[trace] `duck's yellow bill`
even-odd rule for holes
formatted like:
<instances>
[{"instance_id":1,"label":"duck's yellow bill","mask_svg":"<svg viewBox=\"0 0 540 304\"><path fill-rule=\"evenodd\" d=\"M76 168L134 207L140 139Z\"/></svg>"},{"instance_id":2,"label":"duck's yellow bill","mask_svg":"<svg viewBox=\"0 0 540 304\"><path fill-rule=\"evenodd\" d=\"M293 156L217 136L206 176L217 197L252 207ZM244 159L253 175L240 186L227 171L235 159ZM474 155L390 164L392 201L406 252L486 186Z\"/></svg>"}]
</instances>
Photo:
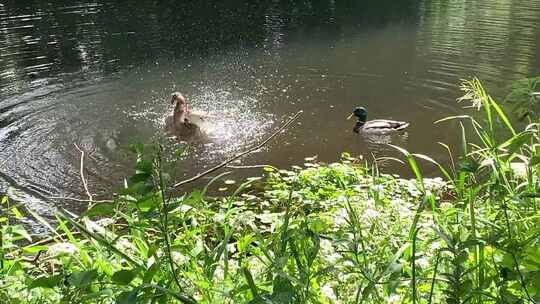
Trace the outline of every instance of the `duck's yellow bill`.
<instances>
[{"instance_id":1,"label":"duck's yellow bill","mask_svg":"<svg viewBox=\"0 0 540 304\"><path fill-rule=\"evenodd\" d=\"M348 120L354 116L354 113L352 113L347 117L347 121Z\"/></svg>"}]
</instances>

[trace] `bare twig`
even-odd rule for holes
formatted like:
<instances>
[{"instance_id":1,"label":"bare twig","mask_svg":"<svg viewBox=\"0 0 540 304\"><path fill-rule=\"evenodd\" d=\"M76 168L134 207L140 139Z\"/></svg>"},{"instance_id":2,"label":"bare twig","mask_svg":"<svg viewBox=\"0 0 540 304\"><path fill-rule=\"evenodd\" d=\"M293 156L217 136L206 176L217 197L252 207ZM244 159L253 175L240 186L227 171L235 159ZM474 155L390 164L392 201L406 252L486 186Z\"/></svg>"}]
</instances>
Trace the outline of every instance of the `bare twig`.
<instances>
[{"instance_id":1,"label":"bare twig","mask_svg":"<svg viewBox=\"0 0 540 304\"><path fill-rule=\"evenodd\" d=\"M230 158L221 163L216 166L211 168L188 179L179 182L173 185L175 188L195 181L226 166L233 161L262 148L262 147L290 125L298 118L303 111L298 111L295 115L291 117L288 121L273 133L267 138L257 145Z\"/></svg>"},{"instance_id":2,"label":"bare twig","mask_svg":"<svg viewBox=\"0 0 540 304\"><path fill-rule=\"evenodd\" d=\"M57 239L54 237L50 237L48 238L42 239L35 242L26 246L30 248L31 247L45 245L52 243L57 242ZM70 233L74 236L78 236L82 234L81 233L77 231L74 231ZM61 236L59 237L64 238L68 236L64 233L59 235ZM63 239L60 240L63 241Z\"/></svg>"},{"instance_id":3,"label":"bare twig","mask_svg":"<svg viewBox=\"0 0 540 304\"><path fill-rule=\"evenodd\" d=\"M76 149L80 151L81 155L80 160L80 176L85 190L88 197L90 201L93 201L93 197L88 188L87 182L84 176L84 160L85 152L79 148L77 144L74 143L74 145L76 148Z\"/></svg>"},{"instance_id":4,"label":"bare twig","mask_svg":"<svg viewBox=\"0 0 540 304\"><path fill-rule=\"evenodd\" d=\"M274 168L273 166L269 165L242 165L244 166L227 165L226 168L235 169L251 169L266 168L271 167L269 168Z\"/></svg>"},{"instance_id":5,"label":"bare twig","mask_svg":"<svg viewBox=\"0 0 540 304\"><path fill-rule=\"evenodd\" d=\"M33 258L31 262L34 264L37 263L37 262L39 258L42 254L42 253L46 251L42 250L39 250L35 257Z\"/></svg>"}]
</instances>

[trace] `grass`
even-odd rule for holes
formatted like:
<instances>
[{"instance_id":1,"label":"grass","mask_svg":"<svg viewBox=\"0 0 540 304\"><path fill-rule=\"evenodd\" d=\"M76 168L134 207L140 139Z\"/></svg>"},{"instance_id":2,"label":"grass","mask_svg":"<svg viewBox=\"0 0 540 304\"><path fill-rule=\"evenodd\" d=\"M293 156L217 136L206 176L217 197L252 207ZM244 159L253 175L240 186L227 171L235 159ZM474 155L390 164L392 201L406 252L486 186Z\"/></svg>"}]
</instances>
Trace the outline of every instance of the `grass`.
<instances>
[{"instance_id":1,"label":"grass","mask_svg":"<svg viewBox=\"0 0 540 304\"><path fill-rule=\"evenodd\" d=\"M410 166L415 178L409 180L382 173L375 167L344 154L339 162L327 165L309 162L304 166L285 170L269 167L264 169L265 177L245 180L231 196L209 197L205 189L178 196L170 194L175 180L162 172L177 165L163 160L160 147L133 146L137 157L135 173L111 201L91 204L86 212L76 216L60 208L56 228L49 225L50 239L38 242L17 221L24 216L23 207L3 197L0 224L0 301L11 303L227 303L540 303L540 230L539 197L540 133L537 121L520 130L514 127L502 108L485 91L477 79L463 82L464 102L471 102L482 115L450 117L436 123L458 120L463 131L460 155L450 155L452 165L446 168L432 158L396 147ZM435 164L441 171L441 178L425 178L418 165L419 161ZM39 216L30 212L39 221Z\"/></svg>"}]
</instances>

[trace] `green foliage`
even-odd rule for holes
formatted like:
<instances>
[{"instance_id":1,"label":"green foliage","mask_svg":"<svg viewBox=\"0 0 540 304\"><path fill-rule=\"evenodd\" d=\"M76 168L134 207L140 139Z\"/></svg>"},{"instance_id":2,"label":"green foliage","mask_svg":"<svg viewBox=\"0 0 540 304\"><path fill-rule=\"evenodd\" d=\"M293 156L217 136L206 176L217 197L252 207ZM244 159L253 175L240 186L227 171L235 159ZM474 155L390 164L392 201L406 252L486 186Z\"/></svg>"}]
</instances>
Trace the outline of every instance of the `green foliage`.
<instances>
[{"instance_id":1,"label":"green foliage","mask_svg":"<svg viewBox=\"0 0 540 304\"><path fill-rule=\"evenodd\" d=\"M405 158L416 178L408 180L381 173L347 154L337 163L321 165L308 158L305 166L284 170L266 167L264 181L254 178L246 180L230 196L208 197L207 188L180 195L169 186L175 182L163 170L176 167L176 160L163 160L161 147L133 146L136 157L135 173L111 202L91 203L87 211L76 217L64 210L59 210L56 230L50 226L51 238L37 243L18 222L26 214L6 198L2 199L0 247L0 298L13 303L243 303L540 303L540 222L539 209L540 130L535 122L519 132L477 79L463 83L464 101L471 100L485 116L481 123L467 115L440 120L460 119L462 128L461 155L451 156L453 166L445 167L430 157L395 147ZM424 177L419 164L422 160L437 165L445 179ZM28 215L43 223L40 217L29 210ZM465 138L469 127L476 138Z\"/></svg>"},{"instance_id":2,"label":"green foliage","mask_svg":"<svg viewBox=\"0 0 540 304\"><path fill-rule=\"evenodd\" d=\"M540 92L540 77L532 77L518 80L513 83L510 88L510 93L505 97L505 102L511 103L513 107L512 111L519 117L523 118L528 116L535 120L539 116L535 114L540 110L540 96L536 97L532 96L531 93L536 92Z\"/></svg>"}]
</instances>

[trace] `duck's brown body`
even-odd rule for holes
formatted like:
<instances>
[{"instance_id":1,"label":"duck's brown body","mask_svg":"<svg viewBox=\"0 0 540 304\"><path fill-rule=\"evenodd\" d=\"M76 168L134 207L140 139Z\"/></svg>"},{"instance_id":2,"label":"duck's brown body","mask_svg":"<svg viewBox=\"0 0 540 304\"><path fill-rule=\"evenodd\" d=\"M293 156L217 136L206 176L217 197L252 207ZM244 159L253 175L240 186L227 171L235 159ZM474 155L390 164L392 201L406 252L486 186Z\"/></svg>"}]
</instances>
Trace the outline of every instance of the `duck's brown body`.
<instances>
[{"instance_id":1,"label":"duck's brown body","mask_svg":"<svg viewBox=\"0 0 540 304\"><path fill-rule=\"evenodd\" d=\"M199 125L207 115L199 112L189 110L187 103L184 97L181 93L175 92L172 96L171 103L175 105L172 115L167 118L166 122L166 126L169 132L178 137L185 139L200 137L203 135Z\"/></svg>"},{"instance_id":2,"label":"duck's brown body","mask_svg":"<svg viewBox=\"0 0 540 304\"><path fill-rule=\"evenodd\" d=\"M171 115L166 122L167 131L173 135L178 137L182 139L189 139L201 137L204 135L198 125L188 122L179 123L175 123L173 118Z\"/></svg>"}]
</instances>

